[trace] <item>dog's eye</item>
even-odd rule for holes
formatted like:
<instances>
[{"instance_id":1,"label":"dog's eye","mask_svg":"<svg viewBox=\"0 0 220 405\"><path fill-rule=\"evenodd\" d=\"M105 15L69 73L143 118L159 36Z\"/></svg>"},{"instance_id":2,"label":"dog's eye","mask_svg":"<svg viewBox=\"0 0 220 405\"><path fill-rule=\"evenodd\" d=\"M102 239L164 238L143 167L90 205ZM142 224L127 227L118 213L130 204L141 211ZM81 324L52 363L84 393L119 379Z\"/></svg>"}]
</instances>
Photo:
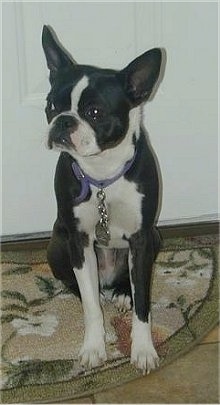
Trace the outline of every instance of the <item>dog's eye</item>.
<instances>
[{"instance_id":1,"label":"dog's eye","mask_svg":"<svg viewBox=\"0 0 220 405\"><path fill-rule=\"evenodd\" d=\"M103 109L102 109L99 107L94 106L89 108L88 109L86 112L86 116L91 120L95 122L98 120L103 119L105 114Z\"/></svg>"}]
</instances>

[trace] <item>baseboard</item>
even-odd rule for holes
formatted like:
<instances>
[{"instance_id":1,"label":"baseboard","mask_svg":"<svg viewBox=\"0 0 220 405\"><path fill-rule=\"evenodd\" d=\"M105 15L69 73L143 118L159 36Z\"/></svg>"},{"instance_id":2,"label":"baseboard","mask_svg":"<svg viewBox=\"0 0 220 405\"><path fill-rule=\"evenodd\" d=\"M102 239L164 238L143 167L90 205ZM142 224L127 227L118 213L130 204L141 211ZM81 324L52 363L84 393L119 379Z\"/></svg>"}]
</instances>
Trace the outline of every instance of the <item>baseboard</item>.
<instances>
[{"instance_id":1,"label":"baseboard","mask_svg":"<svg viewBox=\"0 0 220 405\"><path fill-rule=\"evenodd\" d=\"M173 219L160 220L159 218L158 225L162 227L169 226L174 227L172 226L182 225L184 226L192 224L199 224L214 223L219 222L220 217L218 213L215 213L211 214L205 214L198 216L190 217L172 218Z\"/></svg>"},{"instance_id":2,"label":"baseboard","mask_svg":"<svg viewBox=\"0 0 220 405\"><path fill-rule=\"evenodd\" d=\"M163 225L159 226L159 228L164 238L179 237L194 236L198 236L210 234L219 234L219 221L214 221L212 222L196 222L171 225Z\"/></svg>"},{"instance_id":3,"label":"baseboard","mask_svg":"<svg viewBox=\"0 0 220 405\"><path fill-rule=\"evenodd\" d=\"M211 234L219 234L219 221L215 220L215 221L190 222L185 223L173 224L159 223L159 229L164 239L165 238L181 237L192 236L197 236ZM47 246L51 236L51 232L42 232L38 233L24 234L4 236L2 238L1 247L2 251L6 251L14 249L18 250L31 249L45 249Z\"/></svg>"}]
</instances>

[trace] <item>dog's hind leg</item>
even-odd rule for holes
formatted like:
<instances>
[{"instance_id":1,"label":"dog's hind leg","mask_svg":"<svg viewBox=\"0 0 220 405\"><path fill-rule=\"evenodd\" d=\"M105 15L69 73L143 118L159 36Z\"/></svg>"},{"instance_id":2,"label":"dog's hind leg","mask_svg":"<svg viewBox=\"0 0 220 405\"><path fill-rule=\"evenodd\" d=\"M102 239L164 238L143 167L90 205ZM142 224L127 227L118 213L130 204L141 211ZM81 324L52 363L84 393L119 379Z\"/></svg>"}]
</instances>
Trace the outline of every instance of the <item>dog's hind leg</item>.
<instances>
[{"instance_id":1,"label":"dog's hind leg","mask_svg":"<svg viewBox=\"0 0 220 405\"><path fill-rule=\"evenodd\" d=\"M80 293L77 281L73 270L71 265L67 242L66 238L62 236L62 237L55 232L54 232L52 237L48 245L47 252L47 259L53 274L57 279L61 280L66 287L73 293L78 297L80 297Z\"/></svg>"},{"instance_id":2,"label":"dog's hind leg","mask_svg":"<svg viewBox=\"0 0 220 405\"><path fill-rule=\"evenodd\" d=\"M98 264L99 273L99 277L101 297L102 302L109 301L113 302L117 309L121 312L126 312L130 310L132 306L131 288L129 276L128 259L128 248L114 249L104 249L96 246L96 252Z\"/></svg>"},{"instance_id":3,"label":"dog's hind leg","mask_svg":"<svg viewBox=\"0 0 220 405\"><path fill-rule=\"evenodd\" d=\"M163 242L162 236L159 230L155 225L152 229L153 247L154 255L154 259L155 261L157 257L160 250L162 246Z\"/></svg>"},{"instance_id":4,"label":"dog's hind leg","mask_svg":"<svg viewBox=\"0 0 220 405\"><path fill-rule=\"evenodd\" d=\"M132 298L130 278L129 276L128 255L128 249L117 249L116 262L115 266L116 270L115 269L116 274L115 278L113 282L113 296L112 300L116 307L121 312L126 312L132 309L133 302Z\"/></svg>"}]
</instances>

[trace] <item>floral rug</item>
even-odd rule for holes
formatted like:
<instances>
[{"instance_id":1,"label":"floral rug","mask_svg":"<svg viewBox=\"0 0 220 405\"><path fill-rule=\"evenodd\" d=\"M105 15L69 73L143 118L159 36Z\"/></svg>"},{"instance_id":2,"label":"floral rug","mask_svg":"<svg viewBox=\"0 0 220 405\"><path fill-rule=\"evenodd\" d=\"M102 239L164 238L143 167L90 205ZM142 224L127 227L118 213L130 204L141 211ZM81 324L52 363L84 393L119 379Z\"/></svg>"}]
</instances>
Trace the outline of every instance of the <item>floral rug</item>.
<instances>
[{"instance_id":1,"label":"floral rug","mask_svg":"<svg viewBox=\"0 0 220 405\"><path fill-rule=\"evenodd\" d=\"M46 261L46 250L33 250L31 251L11 251L2 253L2 366L2 386L1 397L2 403L48 402L76 398L115 386L136 378L141 378L141 373L129 363L131 319L131 312L121 314L110 301L102 305L105 322L108 360L105 365L89 371L80 366L77 355L83 339L83 316L80 302L60 282L53 278ZM160 368L190 349L212 329L218 321L218 236L211 236L166 239L155 264L152 288L152 323L154 343L160 356Z\"/></svg>"}]
</instances>

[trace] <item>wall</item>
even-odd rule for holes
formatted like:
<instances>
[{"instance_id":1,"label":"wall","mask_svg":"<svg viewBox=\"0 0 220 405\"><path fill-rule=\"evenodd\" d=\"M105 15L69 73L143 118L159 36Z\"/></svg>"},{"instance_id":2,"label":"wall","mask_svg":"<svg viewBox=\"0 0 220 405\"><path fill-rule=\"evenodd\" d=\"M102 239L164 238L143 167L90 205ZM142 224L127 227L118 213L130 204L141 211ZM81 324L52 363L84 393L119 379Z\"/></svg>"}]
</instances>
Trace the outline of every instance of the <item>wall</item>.
<instances>
[{"instance_id":1,"label":"wall","mask_svg":"<svg viewBox=\"0 0 220 405\"><path fill-rule=\"evenodd\" d=\"M56 207L53 189L53 178L55 165L58 155L46 149L45 144L47 129L44 113L45 97L49 87L47 78L48 74L41 46L41 32L43 23L50 24L55 30L61 41L79 63L87 63L120 69L142 52L155 46L164 47L167 53L167 64L164 78L153 101L146 104L144 112L144 120L153 146L160 162L163 179L163 203L160 218L161 223L191 222L196 217L199 221L216 218L218 209L217 194L217 167L218 163L217 150L217 74L218 68L217 45L217 3L179 2L83 3L63 2L26 2L22 3L3 3L3 129L2 133L3 161L3 234L15 234L46 231L51 229L56 213Z\"/></svg>"}]
</instances>

